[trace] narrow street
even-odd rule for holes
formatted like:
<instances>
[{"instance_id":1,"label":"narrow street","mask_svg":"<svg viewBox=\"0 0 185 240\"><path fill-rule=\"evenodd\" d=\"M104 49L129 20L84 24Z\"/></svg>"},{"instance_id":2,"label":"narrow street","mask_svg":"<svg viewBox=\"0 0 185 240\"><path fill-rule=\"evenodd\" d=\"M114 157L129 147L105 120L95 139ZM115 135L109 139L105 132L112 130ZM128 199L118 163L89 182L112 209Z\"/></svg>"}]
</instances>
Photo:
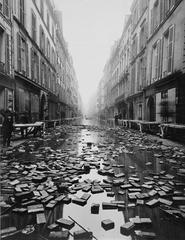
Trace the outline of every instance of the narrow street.
<instances>
[{"instance_id":1,"label":"narrow street","mask_svg":"<svg viewBox=\"0 0 185 240\"><path fill-rule=\"evenodd\" d=\"M185 147L163 144L160 138L156 139L133 130L93 125L91 121L86 121L81 125L77 126L67 125L47 130L42 138L36 138L27 140L22 144L0 154L1 186L1 239L30 239L91 239L88 231L92 232L94 239L104 240L113 239L155 239L164 240L185 239L185 230L184 226L185 220Z\"/></svg>"}]
</instances>

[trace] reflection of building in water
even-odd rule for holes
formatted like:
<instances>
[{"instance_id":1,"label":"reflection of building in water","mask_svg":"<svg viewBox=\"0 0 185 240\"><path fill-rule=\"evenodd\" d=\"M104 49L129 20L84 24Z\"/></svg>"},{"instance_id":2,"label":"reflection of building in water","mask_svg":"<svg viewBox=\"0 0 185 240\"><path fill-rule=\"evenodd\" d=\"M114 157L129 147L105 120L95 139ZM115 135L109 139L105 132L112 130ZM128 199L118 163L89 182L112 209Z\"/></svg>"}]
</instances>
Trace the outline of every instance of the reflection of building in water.
<instances>
[{"instance_id":1,"label":"reflection of building in water","mask_svg":"<svg viewBox=\"0 0 185 240\"><path fill-rule=\"evenodd\" d=\"M157 158L157 157L153 159L153 168L154 172L158 174L161 170L160 158Z\"/></svg>"}]
</instances>

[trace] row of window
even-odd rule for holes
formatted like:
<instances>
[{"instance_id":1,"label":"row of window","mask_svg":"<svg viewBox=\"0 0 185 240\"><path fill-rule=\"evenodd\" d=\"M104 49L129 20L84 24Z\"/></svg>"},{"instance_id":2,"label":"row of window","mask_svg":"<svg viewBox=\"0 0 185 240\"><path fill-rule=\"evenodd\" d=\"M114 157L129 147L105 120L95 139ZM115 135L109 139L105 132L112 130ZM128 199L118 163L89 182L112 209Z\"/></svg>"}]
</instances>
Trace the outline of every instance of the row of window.
<instances>
[{"instance_id":1,"label":"row of window","mask_svg":"<svg viewBox=\"0 0 185 240\"><path fill-rule=\"evenodd\" d=\"M132 60L137 56L138 52L142 51L145 46L146 46L148 34L147 27L147 23L145 19L144 21L140 28L139 39L139 44L138 41L138 37L136 33L134 36L132 42L132 49L131 47L132 51L131 54ZM139 49L138 47L139 45Z\"/></svg>"},{"instance_id":2,"label":"row of window","mask_svg":"<svg viewBox=\"0 0 185 240\"><path fill-rule=\"evenodd\" d=\"M141 91L144 86L145 86L146 82L146 68L147 66L150 71L151 75L148 84L150 84L159 79L168 75L172 73L173 69L173 65L174 39L174 25L171 25L163 35L161 39L157 40L153 46L151 54L151 66L147 65L146 56L144 56L144 55L140 58L132 65L131 72L131 93L134 94L136 90L137 91Z\"/></svg>"},{"instance_id":3,"label":"row of window","mask_svg":"<svg viewBox=\"0 0 185 240\"><path fill-rule=\"evenodd\" d=\"M163 35L161 39L160 39L153 45L152 54L152 67L151 78L151 82L153 82L157 79L161 77L165 77L167 74L172 73L173 66L173 62L174 42L174 25L171 25Z\"/></svg>"},{"instance_id":4,"label":"row of window","mask_svg":"<svg viewBox=\"0 0 185 240\"><path fill-rule=\"evenodd\" d=\"M132 17L132 29L134 29L137 24L139 19L142 15L146 8L148 3L148 0L138 0L136 5L135 6L133 10Z\"/></svg>"},{"instance_id":5,"label":"row of window","mask_svg":"<svg viewBox=\"0 0 185 240\"><path fill-rule=\"evenodd\" d=\"M55 36L55 32L54 25L49 23L51 23L51 22L49 10L47 10L46 22L45 19L45 11L46 13L45 9L44 0L39 0L40 6L40 13L43 20L45 22L49 32L54 40ZM36 0L34 0L34 1L37 6L36 1ZM52 28L50 30L50 26L51 24Z\"/></svg>"},{"instance_id":6,"label":"row of window","mask_svg":"<svg viewBox=\"0 0 185 240\"><path fill-rule=\"evenodd\" d=\"M180 0L166 0L164 1L156 0L151 10L150 17L151 18L150 25L151 23L150 29L150 33L152 34L163 20L167 17L170 12Z\"/></svg>"},{"instance_id":7,"label":"row of window","mask_svg":"<svg viewBox=\"0 0 185 240\"><path fill-rule=\"evenodd\" d=\"M170 12L180 0L164 0L166 1L160 0L156 0L154 3L152 10L151 8L150 19L150 34L152 34L163 20L165 19ZM147 40L148 36L148 28L147 21L145 20L140 27L139 40L137 34L134 35L132 42L132 49L131 56L133 60L136 56L137 56L138 52L142 50L146 45ZM136 19L136 16L132 16L135 17ZM134 12L133 15L135 15ZM139 49L138 47L139 45Z\"/></svg>"},{"instance_id":8,"label":"row of window","mask_svg":"<svg viewBox=\"0 0 185 240\"><path fill-rule=\"evenodd\" d=\"M48 59L49 61L50 59L50 61L54 66L56 63L56 59L55 52L53 47L51 47L50 42L50 41L45 35L44 30L40 24L40 48L43 53L44 54L45 54ZM32 39L36 42L37 37L37 33L36 28L37 27L36 18L35 14L34 14L32 10Z\"/></svg>"},{"instance_id":9,"label":"row of window","mask_svg":"<svg viewBox=\"0 0 185 240\"><path fill-rule=\"evenodd\" d=\"M54 92L56 92L56 80L55 75L51 70L50 68L42 58L40 58L40 63L39 60L39 56L37 52L34 48L30 49L31 69L31 79ZM17 70L27 77L29 77L29 54L28 45L24 37L18 33L17 34Z\"/></svg>"}]
</instances>

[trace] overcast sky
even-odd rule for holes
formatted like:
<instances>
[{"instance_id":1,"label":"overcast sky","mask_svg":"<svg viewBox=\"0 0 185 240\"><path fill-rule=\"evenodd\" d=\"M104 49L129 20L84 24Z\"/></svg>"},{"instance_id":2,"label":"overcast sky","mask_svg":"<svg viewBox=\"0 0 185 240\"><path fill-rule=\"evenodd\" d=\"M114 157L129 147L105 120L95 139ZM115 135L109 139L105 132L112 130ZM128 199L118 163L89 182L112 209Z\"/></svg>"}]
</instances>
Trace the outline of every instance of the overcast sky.
<instances>
[{"instance_id":1,"label":"overcast sky","mask_svg":"<svg viewBox=\"0 0 185 240\"><path fill-rule=\"evenodd\" d=\"M130 7L133 0L53 0L57 9L62 11L63 15L63 30L65 39L68 43L69 49L73 59L74 65L78 80L83 103L85 107L92 97L103 74L103 68L109 56L111 47L114 43L121 35L123 28L124 20L124 16L130 13Z\"/></svg>"}]
</instances>

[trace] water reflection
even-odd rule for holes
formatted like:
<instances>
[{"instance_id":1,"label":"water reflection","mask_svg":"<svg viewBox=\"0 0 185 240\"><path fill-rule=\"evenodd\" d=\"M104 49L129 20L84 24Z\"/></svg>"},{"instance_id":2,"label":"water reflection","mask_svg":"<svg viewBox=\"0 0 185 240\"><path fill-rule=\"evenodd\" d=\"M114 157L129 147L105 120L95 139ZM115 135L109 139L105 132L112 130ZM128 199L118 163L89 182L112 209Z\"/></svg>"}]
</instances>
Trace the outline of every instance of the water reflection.
<instances>
[{"instance_id":1,"label":"water reflection","mask_svg":"<svg viewBox=\"0 0 185 240\"><path fill-rule=\"evenodd\" d=\"M181 224L175 224L165 217L158 207L150 208L143 204L138 205L135 200L128 200L129 189L121 189L117 181L122 181L127 184L134 178L136 183L140 185L147 181L154 181L153 176L158 177L162 170L172 174L176 172L172 161L166 161L166 157L170 158L171 154L163 156L161 149L136 147L132 147L139 141L134 134L128 139L110 129L106 131L97 128L93 126L87 127L79 126L73 127L67 129L67 135L62 134L59 129L53 138L51 138L51 133L46 134L44 139L37 139L37 141L31 141L25 146L26 152L17 154L16 160L18 164L27 166L27 170L39 161L43 167L45 163L53 172L48 173L52 180L53 176L60 181L68 181L77 178L81 184L89 181L89 185L106 182L114 183L108 191L114 191L115 197L108 197L106 191L96 194L92 194L85 206L81 206L75 203L65 204L58 204L51 210L46 210L45 215L47 220L46 224L37 228L38 232L47 238L48 234L47 226L53 223L58 219L62 217L68 219L68 216L72 217L84 227L91 230L97 238L103 240L113 239L117 240L122 239L137 239L133 232L128 236L120 234L120 226L137 216L142 217L149 217L152 221L152 226L142 226L142 231L151 231L157 233L157 239L164 240L185 239L185 231ZM35 214L16 214L12 212L10 215L3 215L1 223L2 228L10 226L16 226L19 230L29 224L36 224ZM125 201L125 207L120 207L119 209L107 210L102 209L102 202L110 202L113 201ZM18 175L14 173L10 174L11 166L4 161L6 168L1 169L4 179L6 181L6 174L9 178L16 179ZM101 227L101 220L110 219L115 223L115 228L107 231ZM125 173L121 177L103 176L98 173L98 169L103 169L107 171L113 169L115 174ZM80 169L84 163L91 165L91 171L87 174L77 175L75 169ZM91 214L91 205L94 203L100 203L100 209L99 214ZM81 197L84 193L81 189L74 194L65 194L70 198ZM32 174L24 176L24 182L29 181L33 175ZM40 239L39 235L33 235L29 239ZM71 232L81 229L76 224ZM57 167L62 172L55 174ZM20 236L16 237L12 239L20 239ZM21 181L22 175L20 170L20 179ZM74 239L71 235L68 239ZM3 187L7 185L5 181ZM146 188L145 192L149 192Z\"/></svg>"}]
</instances>

